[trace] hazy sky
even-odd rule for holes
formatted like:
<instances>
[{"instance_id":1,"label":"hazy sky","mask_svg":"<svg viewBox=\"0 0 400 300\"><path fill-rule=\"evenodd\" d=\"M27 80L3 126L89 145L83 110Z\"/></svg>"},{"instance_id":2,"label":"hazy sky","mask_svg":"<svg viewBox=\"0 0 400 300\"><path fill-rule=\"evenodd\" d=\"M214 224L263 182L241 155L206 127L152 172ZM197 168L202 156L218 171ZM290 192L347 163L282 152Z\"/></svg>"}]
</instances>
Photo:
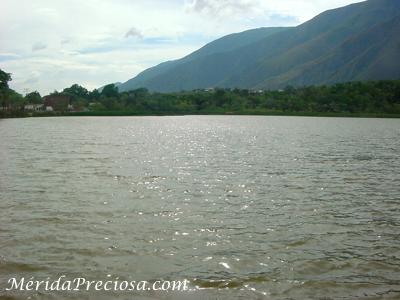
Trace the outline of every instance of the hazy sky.
<instances>
[{"instance_id":1,"label":"hazy sky","mask_svg":"<svg viewBox=\"0 0 400 300\"><path fill-rule=\"evenodd\" d=\"M54 90L60 90L76 83L92 89L108 83L119 81L124 82L145 69L161 62L182 57L216 38L231 33L259 27L298 25L325 10L361 1L355 0L160 0L1 0L0 19L0 69L12 74L11 87L22 93L37 90L44 95Z\"/></svg>"}]
</instances>

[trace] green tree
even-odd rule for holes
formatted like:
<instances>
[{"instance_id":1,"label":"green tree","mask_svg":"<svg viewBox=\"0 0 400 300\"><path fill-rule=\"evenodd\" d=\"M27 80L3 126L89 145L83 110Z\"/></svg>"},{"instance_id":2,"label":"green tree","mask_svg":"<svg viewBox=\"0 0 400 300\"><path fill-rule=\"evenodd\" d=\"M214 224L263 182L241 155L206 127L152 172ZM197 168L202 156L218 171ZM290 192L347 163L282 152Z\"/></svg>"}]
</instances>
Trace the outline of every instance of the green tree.
<instances>
[{"instance_id":1,"label":"green tree","mask_svg":"<svg viewBox=\"0 0 400 300\"><path fill-rule=\"evenodd\" d=\"M0 89L8 88L8 82L12 80L11 75L10 73L7 73L0 69Z\"/></svg>"},{"instance_id":2,"label":"green tree","mask_svg":"<svg viewBox=\"0 0 400 300\"><path fill-rule=\"evenodd\" d=\"M8 82L12 80L11 75L12 74L7 73L0 69L0 102L2 106L3 110L4 110L9 106L9 102L10 88L9 90Z\"/></svg>"},{"instance_id":3,"label":"green tree","mask_svg":"<svg viewBox=\"0 0 400 300\"><path fill-rule=\"evenodd\" d=\"M100 98L100 94L98 90L99 89L94 89L93 91L89 92L88 97L90 101L96 101Z\"/></svg>"},{"instance_id":4,"label":"green tree","mask_svg":"<svg viewBox=\"0 0 400 300\"><path fill-rule=\"evenodd\" d=\"M101 93L102 96L109 97L117 97L119 96L118 89L115 85L116 84L109 84L104 87Z\"/></svg>"},{"instance_id":5,"label":"green tree","mask_svg":"<svg viewBox=\"0 0 400 300\"><path fill-rule=\"evenodd\" d=\"M67 95L71 97L71 102L73 103L78 101L78 99L87 99L89 95L89 93L87 89L77 84L73 84L72 86L63 90L62 94Z\"/></svg>"},{"instance_id":6,"label":"green tree","mask_svg":"<svg viewBox=\"0 0 400 300\"><path fill-rule=\"evenodd\" d=\"M23 96L20 94L11 89L10 90L8 98L9 102L11 105L13 110L23 110L25 100Z\"/></svg>"},{"instance_id":7,"label":"green tree","mask_svg":"<svg viewBox=\"0 0 400 300\"><path fill-rule=\"evenodd\" d=\"M36 91L29 93L25 95L25 100L27 103L34 104L41 104L43 102L40 93Z\"/></svg>"}]
</instances>

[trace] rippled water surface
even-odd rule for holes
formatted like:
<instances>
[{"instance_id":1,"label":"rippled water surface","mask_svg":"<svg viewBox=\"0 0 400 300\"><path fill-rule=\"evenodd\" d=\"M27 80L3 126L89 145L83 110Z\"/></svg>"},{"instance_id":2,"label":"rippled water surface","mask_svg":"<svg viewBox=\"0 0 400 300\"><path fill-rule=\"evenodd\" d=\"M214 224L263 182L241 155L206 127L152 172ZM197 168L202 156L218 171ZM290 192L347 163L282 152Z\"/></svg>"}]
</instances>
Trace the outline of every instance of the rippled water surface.
<instances>
[{"instance_id":1,"label":"rippled water surface","mask_svg":"<svg viewBox=\"0 0 400 300\"><path fill-rule=\"evenodd\" d=\"M100 280L115 278L135 280L186 279L191 281L191 292L179 295L192 299L400 299L400 120L274 117L199 116L178 117L39 118L0 120L0 287L4 288L8 279L13 276L43 279L62 275ZM60 298L93 299L174 299L180 296L172 293L115 294L103 292L76 293L44 292L39 293L7 292L1 289L0 299L56 299Z\"/></svg>"}]
</instances>

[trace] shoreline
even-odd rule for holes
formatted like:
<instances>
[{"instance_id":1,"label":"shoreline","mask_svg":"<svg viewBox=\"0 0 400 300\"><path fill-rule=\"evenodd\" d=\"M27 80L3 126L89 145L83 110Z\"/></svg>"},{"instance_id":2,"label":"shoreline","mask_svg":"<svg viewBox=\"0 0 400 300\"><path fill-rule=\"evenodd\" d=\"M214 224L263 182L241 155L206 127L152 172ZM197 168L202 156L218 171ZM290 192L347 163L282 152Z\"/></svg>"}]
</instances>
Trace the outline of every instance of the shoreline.
<instances>
[{"instance_id":1,"label":"shoreline","mask_svg":"<svg viewBox=\"0 0 400 300\"><path fill-rule=\"evenodd\" d=\"M219 111L175 112L165 111L167 112L151 112L129 111L91 111L87 112L65 112L67 113L59 112L44 113L24 112L12 112L9 114L0 113L0 119L27 118L56 117L96 117L141 116L197 116L204 115L227 116L280 116L311 117L321 117L354 118L386 118L395 119L400 118L400 114L376 113L335 113L329 112L325 113L321 112L292 112L270 111L252 111L230 112Z\"/></svg>"}]
</instances>

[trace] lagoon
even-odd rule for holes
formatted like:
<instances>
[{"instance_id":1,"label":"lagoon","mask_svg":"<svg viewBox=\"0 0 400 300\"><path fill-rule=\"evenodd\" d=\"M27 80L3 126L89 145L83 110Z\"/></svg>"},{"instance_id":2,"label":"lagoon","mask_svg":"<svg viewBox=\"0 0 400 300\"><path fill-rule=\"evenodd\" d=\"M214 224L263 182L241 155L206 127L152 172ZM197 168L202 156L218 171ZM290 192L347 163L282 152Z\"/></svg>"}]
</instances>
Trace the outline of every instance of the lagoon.
<instances>
[{"instance_id":1,"label":"lagoon","mask_svg":"<svg viewBox=\"0 0 400 300\"><path fill-rule=\"evenodd\" d=\"M400 155L400 120L395 119L241 116L176 116L172 117L72 117L13 119L0 119L0 298L8 296L12 299L132 299L175 299L179 297L195 299L376 299L384 296L388 299L400 298ZM178 294L155 292L119 293L91 291L79 293L3 291L10 277L56 278L61 275L89 278L93 280L112 279L141 280L190 280L190 291Z\"/></svg>"}]
</instances>

